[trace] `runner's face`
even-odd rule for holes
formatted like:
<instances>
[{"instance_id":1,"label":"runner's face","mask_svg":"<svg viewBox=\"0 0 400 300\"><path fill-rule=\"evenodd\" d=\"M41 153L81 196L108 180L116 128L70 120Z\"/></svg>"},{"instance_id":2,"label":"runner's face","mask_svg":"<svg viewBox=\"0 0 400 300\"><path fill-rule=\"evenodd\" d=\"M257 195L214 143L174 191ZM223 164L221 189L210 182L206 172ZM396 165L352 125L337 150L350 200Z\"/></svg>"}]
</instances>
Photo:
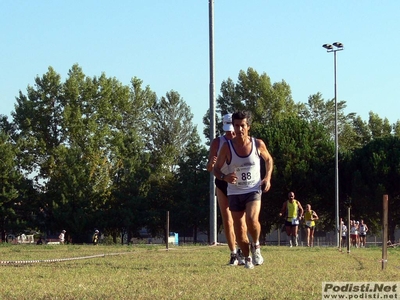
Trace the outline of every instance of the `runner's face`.
<instances>
[{"instance_id":1,"label":"runner's face","mask_svg":"<svg viewBox=\"0 0 400 300\"><path fill-rule=\"evenodd\" d=\"M226 130L225 135L227 139L231 139L236 136L235 135L234 131L227 131Z\"/></svg>"},{"instance_id":2,"label":"runner's face","mask_svg":"<svg viewBox=\"0 0 400 300\"><path fill-rule=\"evenodd\" d=\"M247 119L240 120L236 119L234 121L234 128L236 136L243 137L245 137L244 138L248 136L248 133L250 126L248 126L247 121Z\"/></svg>"}]
</instances>

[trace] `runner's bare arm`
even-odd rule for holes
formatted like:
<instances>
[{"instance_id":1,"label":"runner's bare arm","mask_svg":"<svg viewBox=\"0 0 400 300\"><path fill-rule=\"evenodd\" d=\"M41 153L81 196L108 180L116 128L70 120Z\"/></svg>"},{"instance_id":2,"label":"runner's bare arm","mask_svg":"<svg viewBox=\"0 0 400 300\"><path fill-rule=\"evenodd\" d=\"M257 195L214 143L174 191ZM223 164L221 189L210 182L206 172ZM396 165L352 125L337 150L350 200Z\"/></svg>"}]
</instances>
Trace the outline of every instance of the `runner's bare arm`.
<instances>
[{"instance_id":1,"label":"runner's bare arm","mask_svg":"<svg viewBox=\"0 0 400 300\"><path fill-rule=\"evenodd\" d=\"M298 201L299 216L301 219L303 217L304 211L304 210L300 202Z\"/></svg>"},{"instance_id":2,"label":"runner's bare arm","mask_svg":"<svg viewBox=\"0 0 400 300\"><path fill-rule=\"evenodd\" d=\"M283 204L281 211L279 214L279 216L283 216L286 210L287 205L287 201L286 200Z\"/></svg>"},{"instance_id":3,"label":"runner's bare arm","mask_svg":"<svg viewBox=\"0 0 400 300\"><path fill-rule=\"evenodd\" d=\"M209 154L207 165L207 169L209 172L213 172L213 168L215 163L217 159L217 154L219 146L219 138L215 138L210 145Z\"/></svg>"},{"instance_id":4,"label":"runner's bare arm","mask_svg":"<svg viewBox=\"0 0 400 300\"><path fill-rule=\"evenodd\" d=\"M267 192L270 188L271 186L271 182L270 184L273 168L273 161L272 157L267 149L266 145L265 144L261 139L257 139L257 144L260 155L264 160L265 162L265 166L266 174L262 181L261 185L265 184L265 188L264 188L263 192Z\"/></svg>"},{"instance_id":5,"label":"runner's bare arm","mask_svg":"<svg viewBox=\"0 0 400 300\"><path fill-rule=\"evenodd\" d=\"M225 162L229 162L230 160L230 152L228 143L224 143L217 158L216 162L214 165L214 173L215 177L221 180L227 181L228 183L232 183L236 181L237 177L234 173L224 174L221 172L221 168L222 168Z\"/></svg>"}]
</instances>

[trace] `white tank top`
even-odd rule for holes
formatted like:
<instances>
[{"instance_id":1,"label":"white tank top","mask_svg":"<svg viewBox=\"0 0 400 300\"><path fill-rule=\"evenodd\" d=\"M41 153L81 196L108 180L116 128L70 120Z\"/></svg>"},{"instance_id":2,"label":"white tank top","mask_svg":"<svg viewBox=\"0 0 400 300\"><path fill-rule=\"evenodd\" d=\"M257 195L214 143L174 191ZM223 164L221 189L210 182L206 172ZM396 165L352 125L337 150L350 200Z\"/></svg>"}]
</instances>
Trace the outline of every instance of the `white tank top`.
<instances>
[{"instance_id":1,"label":"white tank top","mask_svg":"<svg viewBox=\"0 0 400 300\"><path fill-rule=\"evenodd\" d=\"M342 237L346 237L347 227L346 225L342 225Z\"/></svg>"},{"instance_id":2,"label":"white tank top","mask_svg":"<svg viewBox=\"0 0 400 300\"><path fill-rule=\"evenodd\" d=\"M364 224L362 226L361 224L359 228L360 230L359 229L360 233L364 233L362 234L366 233L366 228Z\"/></svg>"},{"instance_id":3,"label":"white tank top","mask_svg":"<svg viewBox=\"0 0 400 300\"><path fill-rule=\"evenodd\" d=\"M228 142L228 140L225 136L221 136L220 138L219 136L219 147L217 152L217 156L218 156L224 143ZM226 161L222 167L221 166L221 171L223 174L227 174L229 173L229 169L227 163L226 165Z\"/></svg>"},{"instance_id":4,"label":"white tank top","mask_svg":"<svg viewBox=\"0 0 400 300\"><path fill-rule=\"evenodd\" d=\"M248 193L253 192L261 191L260 161L260 156L257 149L256 144L256 140L253 138L251 138L252 146L250 154L247 156L242 157L237 154L233 146L231 141L227 141L229 146L231 155L231 160L228 166L229 170L228 173L235 172L237 176L237 180L236 184L228 183L228 187L227 192L228 195L235 195Z\"/></svg>"}]
</instances>

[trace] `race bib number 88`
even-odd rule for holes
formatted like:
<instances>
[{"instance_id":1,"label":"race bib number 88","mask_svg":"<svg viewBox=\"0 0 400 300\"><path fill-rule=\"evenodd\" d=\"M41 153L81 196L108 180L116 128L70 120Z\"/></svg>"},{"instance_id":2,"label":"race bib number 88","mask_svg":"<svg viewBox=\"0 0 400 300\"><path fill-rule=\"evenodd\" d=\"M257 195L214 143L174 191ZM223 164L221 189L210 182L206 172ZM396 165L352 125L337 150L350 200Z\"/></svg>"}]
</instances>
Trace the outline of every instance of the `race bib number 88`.
<instances>
[{"instance_id":1,"label":"race bib number 88","mask_svg":"<svg viewBox=\"0 0 400 300\"><path fill-rule=\"evenodd\" d=\"M242 167L238 167L235 169L237 177L237 183L236 183L239 188L246 188L255 184L255 180L252 175L251 171L251 167L253 166L246 166Z\"/></svg>"}]
</instances>

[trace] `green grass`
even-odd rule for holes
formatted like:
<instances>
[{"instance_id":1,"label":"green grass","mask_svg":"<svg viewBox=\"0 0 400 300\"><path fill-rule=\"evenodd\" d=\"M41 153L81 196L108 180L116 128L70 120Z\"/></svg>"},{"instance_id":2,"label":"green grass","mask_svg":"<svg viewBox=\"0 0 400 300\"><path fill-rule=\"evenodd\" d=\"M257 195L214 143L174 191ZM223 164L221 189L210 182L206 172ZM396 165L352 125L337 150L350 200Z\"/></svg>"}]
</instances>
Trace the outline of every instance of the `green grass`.
<instances>
[{"instance_id":1,"label":"green grass","mask_svg":"<svg viewBox=\"0 0 400 300\"><path fill-rule=\"evenodd\" d=\"M340 252L335 248L303 247L295 248L268 246L261 247L265 261L264 265L248 270L241 266L231 267L227 265L229 254L227 246L171 246L167 252L165 246L149 245L127 246L58 245L50 246L22 245L2 245L0 249L0 261L61 259L106 254L95 258L47 263L43 262L26 264L7 264L0 267L1 284L0 299L229 299L321 299L321 281L399 281L400 263L400 253L398 249L389 248L387 268L382 271L381 248L350 249L352 253Z\"/></svg>"}]
</instances>

